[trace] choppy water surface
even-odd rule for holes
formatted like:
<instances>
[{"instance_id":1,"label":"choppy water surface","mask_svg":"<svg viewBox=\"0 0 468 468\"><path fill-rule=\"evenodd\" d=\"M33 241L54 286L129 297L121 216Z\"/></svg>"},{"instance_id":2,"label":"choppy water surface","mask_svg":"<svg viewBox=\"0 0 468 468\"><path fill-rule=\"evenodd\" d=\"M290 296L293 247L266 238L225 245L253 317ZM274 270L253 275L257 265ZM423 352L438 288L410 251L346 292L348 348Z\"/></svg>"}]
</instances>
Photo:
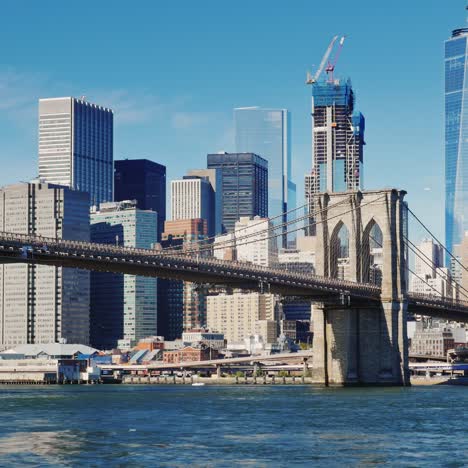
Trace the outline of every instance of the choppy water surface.
<instances>
[{"instance_id":1,"label":"choppy water surface","mask_svg":"<svg viewBox=\"0 0 468 468\"><path fill-rule=\"evenodd\" d=\"M189 464L196 466L233 466L237 464L256 466L337 466L341 465L468 466L468 389L464 387L417 387L406 389L321 389L306 387L212 387L103 385L97 386L0 387L0 466L183 466Z\"/></svg>"}]
</instances>

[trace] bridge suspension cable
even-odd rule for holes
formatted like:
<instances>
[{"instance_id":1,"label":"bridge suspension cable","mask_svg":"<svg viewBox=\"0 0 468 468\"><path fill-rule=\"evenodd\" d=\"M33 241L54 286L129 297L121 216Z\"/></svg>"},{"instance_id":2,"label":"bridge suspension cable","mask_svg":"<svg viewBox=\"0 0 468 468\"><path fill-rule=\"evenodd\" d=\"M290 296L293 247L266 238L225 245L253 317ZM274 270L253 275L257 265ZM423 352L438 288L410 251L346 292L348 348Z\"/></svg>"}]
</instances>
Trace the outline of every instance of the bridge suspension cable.
<instances>
[{"instance_id":1,"label":"bridge suspension cable","mask_svg":"<svg viewBox=\"0 0 468 468\"><path fill-rule=\"evenodd\" d=\"M184 249L184 245L176 247L184 253L189 253L194 252L199 253L203 251L214 250L218 250L235 246L244 239L253 237L257 237L262 234L293 224L297 224L299 222L323 212L331 208L345 203L346 199L326 208L294 219L278 225L273 225L259 231L252 232L248 234L238 237L234 234L233 239L226 240L215 244L209 244L209 246L205 248L192 248L198 244L206 242L208 239L203 239L199 241L188 242L190 249ZM236 232L244 231L265 223L265 219L257 223L240 229ZM275 237L279 237L291 232L297 232L295 231L283 231L277 234ZM172 246L163 250L164 253L172 250ZM254 240L257 242L265 240L265 238ZM216 236L209 239L211 240L216 239ZM297 230L304 229L303 226ZM242 245L246 245L243 242Z\"/></svg>"},{"instance_id":2,"label":"bridge suspension cable","mask_svg":"<svg viewBox=\"0 0 468 468\"><path fill-rule=\"evenodd\" d=\"M437 266L433 261L433 260L428 257L410 240L405 236L404 237L405 241L409 249L422 260L424 264L430 267L438 270L436 273L443 277L444 280L449 283L454 283L459 289L459 293L463 295L468 300L468 291L463 285L459 283L451 276L442 269ZM421 277L421 275L415 275L420 279L424 281ZM464 294L462 290L466 292ZM440 293L442 296L442 291Z\"/></svg>"},{"instance_id":3,"label":"bridge suspension cable","mask_svg":"<svg viewBox=\"0 0 468 468\"><path fill-rule=\"evenodd\" d=\"M193 253L198 254L204 251L212 251L224 249L239 245L243 246L283 236L285 234L297 232L305 228L301 227L289 230L258 239L259 235L276 230L279 226L274 226L269 228L237 238L235 236L232 240L228 240L205 248L197 249L187 249L182 252L184 255ZM315 217L316 215L348 202L348 200L344 200L320 210L282 224L285 226L292 224L296 224L299 222L309 218ZM327 221L341 217L346 214L354 212L358 208L354 207L351 209L340 213L334 216L325 218ZM384 195L361 205L363 207L376 202L385 197ZM323 221L314 220L313 225L323 224ZM248 241L243 241L243 239L252 238L250 237L255 237L255 239Z\"/></svg>"},{"instance_id":4,"label":"bridge suspension cable","mask_svg":"<svg viewBox=\"0 0 468 468\"><path fill-rule=\"evenodd\" d=\"M466 271L468 271L468 267L467 267L461 263L459 259L450 252L444 244L438 240L438 239L430 230L418 217L408 206L407 209L408 211L414 218L423 228L443 249L448 255Z\"/></svg>"},{"instance_id":5,"label":"bridge suspension cable","mask_svg":"<svg viewBox=\"0 0 468 468\"><path fill-rule=\"evenodd\" d=\"M268 221L272 221L278 218L283 218L283 216L290 214L299 210L303 210L310 205L308 203L279 214L273 217L266 218ZM216 239L217 235L209 237L190 242L190 245L204 244L208 244L212 241ZM265 223L265 218L259 221L259 222L243 228L238 229L237 232L240 232L245 230L250 229L258 225ZM164 252L175 250L183 249L183 246L169 246L161 250ZM284 227L285 223L278 225L274 225L274 228L277 229L280 227ZM286 233L282 233L283 235Z\"/></svg>"},{"instance_id":6,"label":"bridge suspension cable","mask_svg":"<svg viewBox=\"0 0 468 468\"><path fill-rule=\"evenodd\" d=\"M428 287L437 293L437 296L444 297L441 291L439 291L435 288L423 278L420 278L420 276L415 273L409 266L410 265L406 265L406 267L410 273L411 273L421 279ZM376 240L376 239L371 236L368 236L373 240L374 240L379 247L383 247L383 245ZM417 255L416 251L415 254Z\"/></svg>"}]
</instances>

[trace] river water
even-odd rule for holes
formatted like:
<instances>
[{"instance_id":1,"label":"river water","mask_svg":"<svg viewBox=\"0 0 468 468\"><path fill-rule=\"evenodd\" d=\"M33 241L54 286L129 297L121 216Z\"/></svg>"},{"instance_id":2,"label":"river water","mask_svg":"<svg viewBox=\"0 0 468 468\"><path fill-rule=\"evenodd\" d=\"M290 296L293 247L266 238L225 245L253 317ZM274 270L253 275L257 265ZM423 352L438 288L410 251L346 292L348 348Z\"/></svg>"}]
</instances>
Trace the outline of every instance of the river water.
<instances>
[{"instance_id":1,"label":"river water","mask_svg":"<svg viewBox=\"0 0 468 468\"><path fill-rule=\"evenodd\" d=\"M71 386L0 386L0 466L186 466L234 466L240 464L247 466L353 466L372 465L409 466L468 466L468 389L464 387L438 386L403 388L365 388L325 389L302 386L257 386L215 387L120 385Z\"/></svg>"}]
</instances>

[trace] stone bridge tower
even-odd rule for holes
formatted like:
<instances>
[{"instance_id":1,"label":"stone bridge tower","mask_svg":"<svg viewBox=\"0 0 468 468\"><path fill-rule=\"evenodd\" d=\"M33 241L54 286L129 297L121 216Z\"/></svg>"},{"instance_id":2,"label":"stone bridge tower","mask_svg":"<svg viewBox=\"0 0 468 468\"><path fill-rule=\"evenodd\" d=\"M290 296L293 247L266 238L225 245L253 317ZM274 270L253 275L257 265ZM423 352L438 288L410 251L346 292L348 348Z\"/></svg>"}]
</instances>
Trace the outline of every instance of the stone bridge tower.
<instances>
[{"instance_id":1,"label":"stone bridge tower","mask_svg":"<svg viewBox=\"0 0 468 468\"><path fill-rule=\"evenodd\" d=\"M406 206L403 200L406 192L394 190L329 193L317 195L315 207L318 211L316 231L316 274L323 276L365 283L373 283L381 287L381 303L361 301L356 303L344 297L340 304L316 303L313 309L314 336L313 345L313 378L316 383L331 385L367 384L374 385L409 385L407 333L406 327L407 255L404 239L407 228Z\"/></svg>"}]
</instances>

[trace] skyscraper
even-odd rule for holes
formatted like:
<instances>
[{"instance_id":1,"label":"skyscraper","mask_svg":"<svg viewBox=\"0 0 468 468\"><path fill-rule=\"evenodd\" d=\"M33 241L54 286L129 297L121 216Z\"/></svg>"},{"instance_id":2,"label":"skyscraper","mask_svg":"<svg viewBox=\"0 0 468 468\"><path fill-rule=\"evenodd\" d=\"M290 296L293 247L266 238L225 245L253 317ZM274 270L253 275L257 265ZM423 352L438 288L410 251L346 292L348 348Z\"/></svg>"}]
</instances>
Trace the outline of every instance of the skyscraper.
<instances>
[{"instance_id":1,"label":"skyscraper","mask_svg":"<svg viewBox=\"0 0 468 468\"><path fill-rule=\"evenodd\" d=\"M181 179L171 181L171 213L172 221L195 219L200 218L206 220L208 228L208 235L213 237L215 233L216 215L214 208L215 204L215 194L212 186L207 177L193 176L185 176Z\"/></svg>"},{"instance_id":2,"label":"skyscraper","mask_svg":"<svg viewBox=\"0 0 468 468\"><path fill-rule=\"evenodd\" d=\"M362 114L354 110L355 98L350 81L336 80L317 81L313 84L312 99L313 131L313 161L311 174L305 176L305 200L309 207L309 212L314 211L313 200L314 195L321 192L340 192L350 190L363 189L363 155L365 120ZM314 234L313 219L309 219L309 234Z\"/></svg>"},{"instance_id":3,"label":"skyscraper","mask_svg":"<svg viewBox=\"0 0 468 468\"><path fill-rule=\"evenodd\" d=\"M234 108L235 138L236 152L241 153L251 152L260 155L268 161L269 172L268 181L268 212L270 217L276 217L283 213L295 208L296 196L296 185L292 182L291 153L291 118L289 110L283 109L269 109L257 107ZM274 220L278 224L287 221L287 215ZM282 240L283 247L287 248L287 235L285 234ZM284 231L288 230L285 225Z\"/></svg>"},{"instance_id":4,"label":"skyscraper","mask_svg":"<svg viewBox=\"0 0 468 468\"><path fill-rule=\"evenodd\" d=\"M212 169L220 169L222 173L222 181L223 203L222 213L223 231L228 232L234 232L235 224L240 218L245 216L250 217L259 216L263 218L268 216L268 161L255 153L220 153L220 154L207 154L207 168Z\"/></svg>"},{"instance_id":5,"label":"skyscraper","mask_svg":"<svg viewBox=\"0 0 468 468\"><path fill-rule=\"evenodd\" d=\"M160 241L166 219L166 167L155 162L145 159L138 159L132 160L127 159L115 161L114 184L114 201L133 200L137 200L137 209L157 211L158 216L158 241Z\"/></svg>"},{"instance_id":6,"label":"skyscraper","mask_svg":"<svg viewBox=\"0 0 468 468\"><path fill-rule=\"evenodd\" d=\"M162 280L164 289L160 293L161 314L164 321L159 329L159 333L169 339L180 338L182 332L206 327L206 294L196 283L173 280ZM165 222L165 230L163 234L162 246L195 249L200 248L199 241L207 238L207 223L205 219L198 218L194 219L182 219ZM200 255L208 255L208 253L201 250Z\"/></svg>"},{"instance_id":7,"label":"skyscraper","mask_svg":"<svg viewBox=\"0 0 468 468\"><path fill-rule=\"evenodd\" d=\"M445 193L445 224L446 244L448 251L453 252L455 245L460 244L464 237L464 232L468 230L468 120L465 115L468 102L468 92L466 86L466 72L468 48L468 28L454 30L451 38L445 41ZM447 263L451 259L447 258Z\"/></svg>"},{"instance_id":8,"label":"skyscraper","mask_svg":"<svg viewBox=\"0 0 468 468\"><path fill-rule=\"evenodd\" d=\"M112 201L113 195L113 114L112 110L90 103L84 100L70 97L39 99L39 178L44 181L68 187L89 193L91 204L96 205L106 201Z\"/></svg>"},{"instance_id":9,"label":"skyscraper","mask_svg":"<svg viewBox=\"0 0 468 468\"><path fill-rule=\"evenodd\" d=\"M445 297L452 297L453 294L452 279L449 269L444 267L443 258L443 248L431 239L426 239L421 241L417 247L422 254L423 258L415 256L414 273L411 273L410 286L410 291L430 295L439 295Z\"/></svg>"},{"instance_id":10,"label":"skyscraper","mask_svg":"<svg viewBox=\"0 0 468 468\"><path fill-rule=\"evenodd\" d=\"M220 169L195 169L193 170L189 170L187 174L189 176L196 176L205 178L210 182L214 195L212 198L212 206L210 209L212 213L214 213L215 224L214 229L214 234L217 235L222 233L222 202L223 198L222 187L222 173Z\"/></svg>"},{"instance_id":11,"label":"skyscraper","mask_svg":"<svg viewBox=\"0 0 468 468\"><path fill-rule=\"evenodd\" d=\"M2 264L0 268L0 345L9 346L31 343L53 343L65 338L70 343L89 344L89 273L83 270L34 264ZM89 194L36 181L29 183L20 183L0 189L0 231L42 236L58 239L89 241Z\"/></svg>"},{"instance_id":12,"label":"skyscraper","mask_svg":"<svg viewBox=\"0 0 468 468\"><path fill-rule=\"evenodd\" d=\"M110 349L117 346L122 349L128 349L136 345L139 339L157 334L157 282L156 278L108 273L93 272L91 288L91 341L93 346L103 349ZM95 242L147 249L152 248L157 241L157 215L154 211L137 209L135 201L102 203L99 211L91 212L91 240Z\"/></svg>"}]
</instances>

